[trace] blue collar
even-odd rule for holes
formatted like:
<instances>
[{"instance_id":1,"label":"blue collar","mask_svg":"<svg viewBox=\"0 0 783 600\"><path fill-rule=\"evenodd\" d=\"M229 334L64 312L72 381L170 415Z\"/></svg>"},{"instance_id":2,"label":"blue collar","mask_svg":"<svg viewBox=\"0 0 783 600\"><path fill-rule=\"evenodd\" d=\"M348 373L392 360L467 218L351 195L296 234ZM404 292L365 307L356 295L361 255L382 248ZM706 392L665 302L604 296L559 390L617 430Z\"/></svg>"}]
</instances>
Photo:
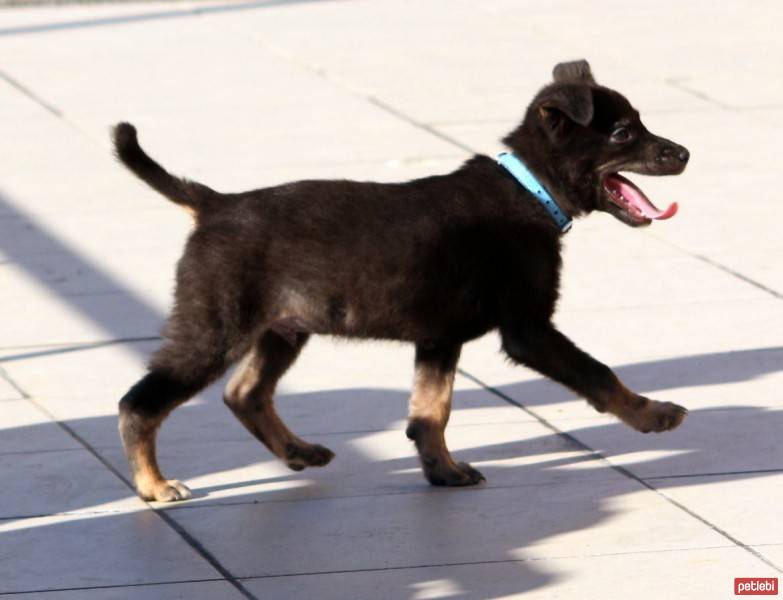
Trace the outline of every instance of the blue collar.
<instances>
[{"instance_id":1,"label":"blue collar","mask_svg":"<svg viewBox=\"0 0 783 600\"><path fill-rule=\"evenodd\" d=\"M503 152L498 155L497 160L499 164L503 167L525 188L534 195L539 202L547 211L559 228L562 233L569 231L572 225L572 221L540 183L535 176L523 162L512 153L507 152Z\"/></svg>"}]
</instances>

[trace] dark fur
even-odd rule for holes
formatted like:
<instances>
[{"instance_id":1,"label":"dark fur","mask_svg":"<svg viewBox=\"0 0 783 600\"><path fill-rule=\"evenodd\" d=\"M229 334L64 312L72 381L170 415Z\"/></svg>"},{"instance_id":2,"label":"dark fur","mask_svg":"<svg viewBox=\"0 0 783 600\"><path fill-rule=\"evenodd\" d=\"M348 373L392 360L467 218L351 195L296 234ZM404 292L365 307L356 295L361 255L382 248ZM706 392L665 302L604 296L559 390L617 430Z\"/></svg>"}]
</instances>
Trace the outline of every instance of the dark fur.
<instances>
[{"instance_id":1,"label":"dark fur","mask_svg":"<svg viewBox=\"0 0 783 600\"><path fill-rule=\"evenodd\" d=\"M294 469L332 459L270 420L274 384L292 363L310 333L407 341L416 344L419 397L407 435L416 441L430 482L455 485L476 483L484 478L474 469L451 461L441 435L448 418L451 384L461 344L499 328L504 350L512 360L529 366L584 395L599 411L610 411L639 430L660 430L678 425L685 409L640 398L622 386L610 369L577 348L550 323L557 299L560 264L560 232L538 202L488 156L474 156L453 173L393 184L347 181L302 181L238 194L220 194L205 186L171 176L140 149L133 126L123 123L114 128L117 156L133 172L161 194L195 212L196 224L177 269L176 303L165 332L165 343L152 359L149 372L121 401L121 432L143 497L174 500L187 495L161 477L154 461L155 430L169 411L221 375L230 365L256 348L255 365L245 369L226 400L247 427L284 460L295 454L320 456L288 464ZM654 174L676 174L683 170L688 154L683 148L647 132L631 105L618 93L595 84L586 61L557 65L554 80L534 98L521 125L503 140L530 167L565 210L574 217L604 209L630 225L637 225L606 199L600 183L605 172L623 170ZM627 122L637 137L619 146L607 140L619 120Z\"/></svg>"}]
</instances>

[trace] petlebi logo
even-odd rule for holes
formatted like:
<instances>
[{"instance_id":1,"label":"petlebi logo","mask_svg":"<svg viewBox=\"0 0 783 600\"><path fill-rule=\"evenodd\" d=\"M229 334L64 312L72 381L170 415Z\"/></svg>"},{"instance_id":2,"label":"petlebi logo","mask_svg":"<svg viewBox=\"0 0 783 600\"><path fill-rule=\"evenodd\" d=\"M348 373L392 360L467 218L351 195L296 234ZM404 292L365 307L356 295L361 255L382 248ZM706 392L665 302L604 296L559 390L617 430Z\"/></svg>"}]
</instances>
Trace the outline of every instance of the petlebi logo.
<instances>
[{"instance_id":1,"label":"petlebi logo","mask_svg":"<svg viewBox=\"0 0 783 600\"><path fill-rule=\"evenodd\" d=\"M734 595L751 595L755 596L764 595L778 595L778 578L734 578Z\"/></svg>"}]
</instances>

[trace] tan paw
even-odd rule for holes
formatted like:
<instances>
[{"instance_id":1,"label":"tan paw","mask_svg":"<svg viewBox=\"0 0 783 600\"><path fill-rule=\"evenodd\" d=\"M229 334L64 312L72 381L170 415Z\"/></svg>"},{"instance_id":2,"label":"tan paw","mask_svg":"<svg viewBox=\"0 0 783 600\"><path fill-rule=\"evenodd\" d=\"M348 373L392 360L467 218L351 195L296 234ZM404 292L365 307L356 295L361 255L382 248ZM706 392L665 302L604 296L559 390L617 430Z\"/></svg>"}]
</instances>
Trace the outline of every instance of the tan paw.
<instances>
[{"instance_id":1,"label":"tan paw","mask_svg":"<svg viewBox=\"0 0 783 600\"><path fill-rule=\"evenodd\" d=\"M477 470L467 463L454 463L451 461L445 461L432 457L422 457L422 465L424 469L425 478L434 486L455 486L459 487L476 485L482 482L486 481L485 477Z\"/></svg>"},{"instance_id":2,"label":"tan paw","mask_svg":"<svg viewBox=\"0 0 783 600\"><path fill-rule=\"evenodd\" d=\"M166 481L159 481L145 487L146 489L139 488L139 495L146 500L164 502L172 502L190 499L192 495L188 487L178 480L168 480Z\"/></svg>"},{"instance_id":3,"label":"tan paw","mask_svg":"<svg viewBox=\"0 0 783 600\"><path fill-rule=\"evenodd\" d=\"M325 466L335 457L334 453L329 449L323 446L316 444L299 444L289 443L285 449L285 460L288 467L295 471L299 471L308 466Z\"/></svg>"},{"instance_id":4,"label":"tan paw","mask_svg":"<svg viewBox=\"0 0 783 600\"><path fill-rule=\"evenodd\" d=\"M683 407L670 402L661 402L644 398L645 402L637 409L627 414L622 420L635 429L643 433L668 431L674 429L680 425L689 412Z\"/></svg>"}]
</instances>

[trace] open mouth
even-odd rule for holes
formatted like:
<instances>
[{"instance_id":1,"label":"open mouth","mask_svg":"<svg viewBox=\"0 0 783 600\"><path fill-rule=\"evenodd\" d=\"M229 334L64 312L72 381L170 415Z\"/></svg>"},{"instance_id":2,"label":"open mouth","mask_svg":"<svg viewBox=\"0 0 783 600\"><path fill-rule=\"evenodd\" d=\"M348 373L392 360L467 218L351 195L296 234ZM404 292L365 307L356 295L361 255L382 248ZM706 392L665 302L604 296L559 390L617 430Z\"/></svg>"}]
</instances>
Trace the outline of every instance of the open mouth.
<instances>
[{"instance_id":1,"label":"open mouth","mask_svg":"<svg viewBox=\"0 0 783 600\"><path fill-rule=\"evenodd\" d=\"M676 202L671 204L663 211L657 208L639 188L626 178L616 173L609 173L603 179L602 185L608 199L623 212L617 216L631 224L638 225L648 224L653 220L662 220L667 219L675 215L679 207Z\"/></svg>"}]
</instances>

